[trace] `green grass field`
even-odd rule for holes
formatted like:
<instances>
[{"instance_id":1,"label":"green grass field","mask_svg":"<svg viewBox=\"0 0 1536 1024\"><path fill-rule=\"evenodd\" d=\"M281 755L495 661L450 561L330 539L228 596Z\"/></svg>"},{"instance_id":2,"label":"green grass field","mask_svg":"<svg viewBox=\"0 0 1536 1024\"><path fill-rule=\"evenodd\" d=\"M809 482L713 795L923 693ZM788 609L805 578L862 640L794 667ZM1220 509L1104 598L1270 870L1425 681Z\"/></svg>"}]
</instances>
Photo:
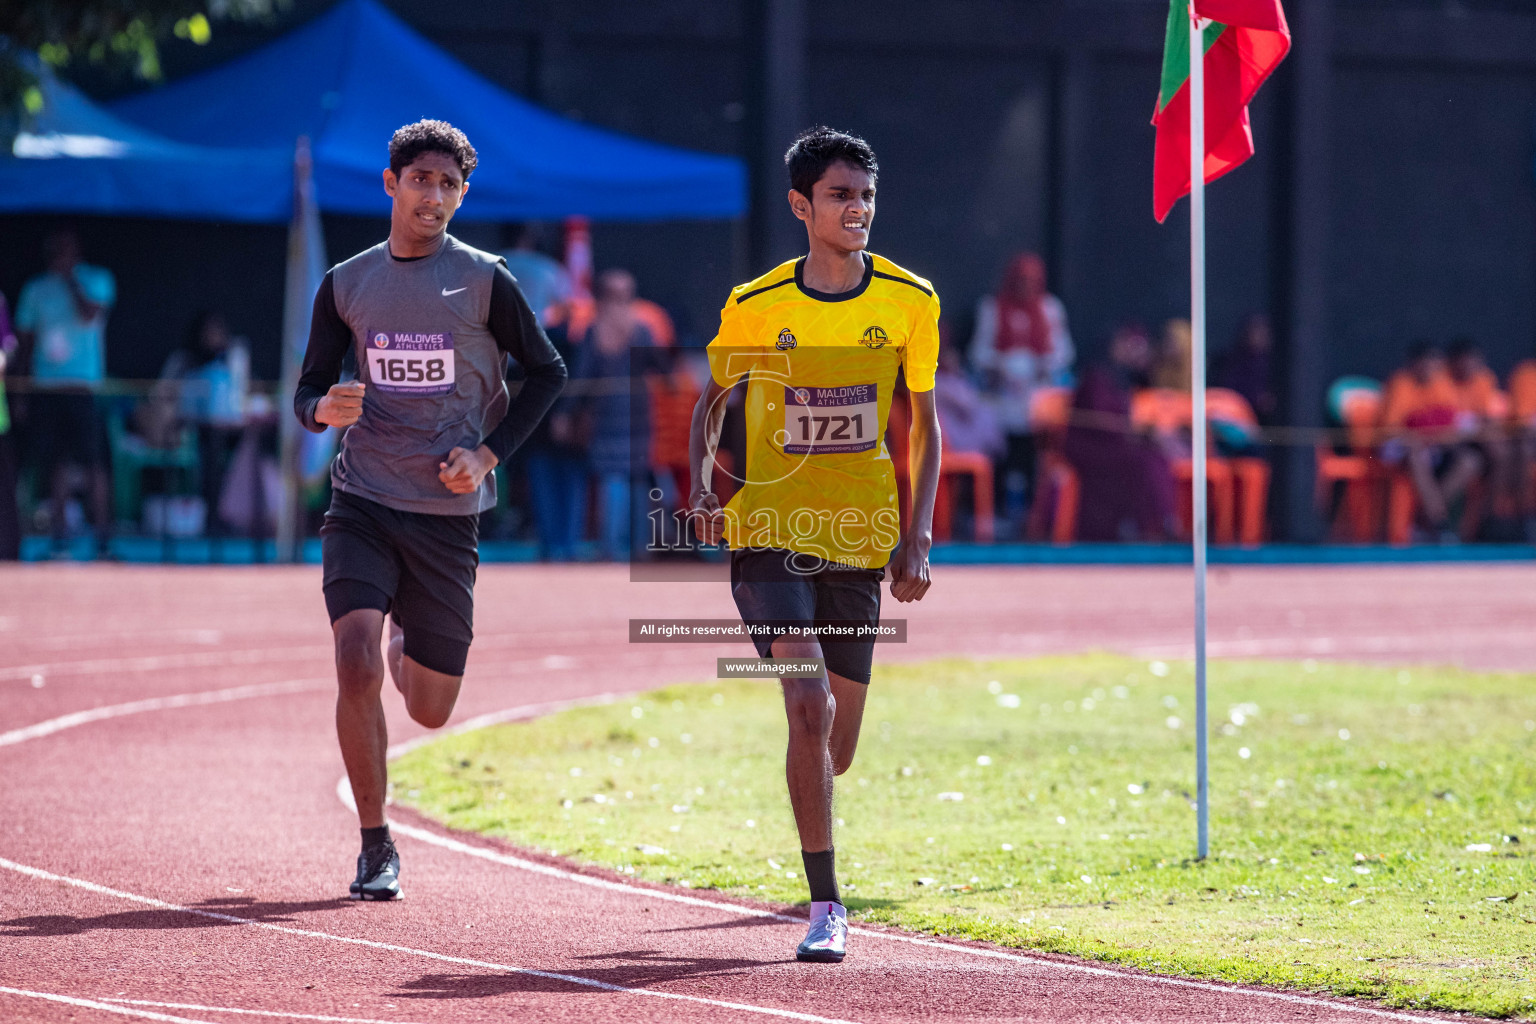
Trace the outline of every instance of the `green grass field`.
<instances>
[{"instance_id":1,"label":"green grass field","mask_svg":"<svg viewBox=\"0 0 1536 1024\"><path fill-rule=\"evenodd\" d=\"M1120 963L1166 973L1371 997L1396 1006L1470 1011L1491 1016L1536 1016L1536 684L1534 677L1314 664L1215 663L1211 676L1212 857L1195 863L1193 678L1190 666L1087 656L987 663L952 661L877 669L857 761L837 783L838 863L845 901L856 919ZM444 739L402 758L392 769L395 797L440 821L656 881L787 903L807 899L783 778L784 719L775 683L721 682L658 690L627 701Z\"/></svg>"}]
</instances>

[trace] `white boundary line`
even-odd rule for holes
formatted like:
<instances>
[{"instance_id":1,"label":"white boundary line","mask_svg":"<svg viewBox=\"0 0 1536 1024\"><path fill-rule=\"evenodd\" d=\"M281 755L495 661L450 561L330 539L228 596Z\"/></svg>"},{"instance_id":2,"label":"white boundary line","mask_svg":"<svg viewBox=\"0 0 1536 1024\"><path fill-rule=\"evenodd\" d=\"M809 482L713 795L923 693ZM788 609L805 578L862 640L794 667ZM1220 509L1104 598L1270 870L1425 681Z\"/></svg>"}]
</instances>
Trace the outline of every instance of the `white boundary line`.
<instances>
[{"instance_id":1,"label":"white boundary line","mask_svg":"<svg viewBox=\"0 0 1536 1024\"><path fill-rule=\"evenodd\" d=\"M256 684L217 690L153 698L101 707L64 715L28 726L0 733L0 747L9 746L94 722L159 710L216 704L252 698L332 689L335 684L328 680L300 679L267 684Z\"/></svg>"},{"instance_id":2,"label":"white boundary line","mask_svg":"<svg viewBox=\"0 0 1536 1024\"><path fill-rule=\"evenodd\" d=\"M357 1018L226 1007L222 1007L109 997L102 997L102 1001L117 1004L191 1010L207 1011L212 1012L328 1022L341 1022L341 1024L411 1024L402 1021Z\"/></svg>"},{"instance_id":3,"label":"white boundary line","mask_svg":"<svg viewBox=\"0 0 1536 1024\"><path fill-rule=\"evenodd\" d=\"M1436 1024L1445 1020L1288 993L1107 969L882 931L853 927L852 934L1003 961L1198 990L1247 995L1401 1021ZM450 957L441 954L281 926L164 903L36 869L0 858L0 867L155 906L275 930L411 953L444 961L522 973L624 992L693 1001L814 1022L830 1022L827 1018L642 989L630 989L577 977ZM413 826L392 823L392 831L432 845L513 868L597 888L745 916L799 923L799 918L732 903L698 898L573 872L480 847ZM248 686L130 702L75 713L0 734L0 746L16 744L91 722L144 712L331 688L331 681L310 679ZM523 705L469 718L448 732L453 735L508 722L522 720L581 707L613 703L625 695L606 693L588 698ZM388 756L393 759L444 735L435 732L389 747ZM342 804L356 811L345 775L337 782L336 793ZM74 998L0 988L4 992L68 1001ZM153 1019L180 1020L157 1014Z\"/></svg>"},{"instance_id":4,"label":"white boundary line","mask_svg":"<svg viewBox=\"0 0 1536 1024\"><path fill-rule=\"evenodd\" d=\"M34 674L46 677L92 674L114 674L184 668L219 668L326 658L333 655L333 648L327 645L198 652L121 658L106 658L69 662L41 663L0 668L0 681L30 680Z\"/></svg>"},{"instance_id":5,"label":"white boundary line","mask_svg":"<svg viewBox=\"0 0 1536 1024\"><path fill-rule=\"evenodd\" d=\"M1008 962L1159 985L1250 996L1418 1024L1444 1024L1445 1018L1427 1017L1298 994L1104 968L878 930L850 926L850 934ZM471 844L414 826L390 822L391 831L448 850L528 872L596 888L663 901L701 907L735 915L803 924L804 919L739 904L705 899L569 871ZM457 734L479 727L476 723L497 724L544 715L557 702L569 708L618 700L618 694L586 701L555 702L517 707L467 720L451 732ZM343 804L356 812L347 777L340 778L335 791ZM390 758L428 743L436 736L419 738L388 750Z\"/></svg>"},{"instance_id":6,"label":"white boundary line","mask_svg":"<svg viewBox=\"0 0 1536 1024\"><path fill-rule=\"evenodd\" d=\"M534 718L583 707L609 705L628 695L606 692L594 696L524 705L487 713L472 717L445 731L429 732L410 740L390 746L386 752L386 758L393 760L436 740L510 722Z\"/></svg>"},{"instance_id":7,"label":"white boundary line","mask_svg":"<svg viewBox=\"0 0 1536 1024\"><path fill-rule=\"evenodd\" d=\"M62 1003L69 1005L99 1010L126 1016L131 1016L175 1024L213 1024L211 1022L153 1012L148 1010L140 1010L114 1004L64 995L26 990L0 986L0 994L7 994Z\"/></svg>"},{"instance_id":8,"label":"white boundary line","mask_svg":"<svg viewBox=\"0 0 1536 1024\"><path fill-rule=\"evenodd\" d=\"M454 956L423 949L265 922L198 908L189 907L119 890L0 858L0 867L35 879L68 885L89 892L146 906L274 932L420 957L438 962L553 980L602 991L714 1007L815 1024L855 1024L846 1020L823 1017L796 1011L643 988L629 987L580 976ZM122 1007L113 1007L116 1011L150 1016L146 1011L130 1011ZM157 1019L184 1022L182 1018L154 1015ZM69 997L50 997L71 1002L82 1002ZM193 1024L210 1024L206 1022L189 1022Z\"/></svg>"}]
</instances>

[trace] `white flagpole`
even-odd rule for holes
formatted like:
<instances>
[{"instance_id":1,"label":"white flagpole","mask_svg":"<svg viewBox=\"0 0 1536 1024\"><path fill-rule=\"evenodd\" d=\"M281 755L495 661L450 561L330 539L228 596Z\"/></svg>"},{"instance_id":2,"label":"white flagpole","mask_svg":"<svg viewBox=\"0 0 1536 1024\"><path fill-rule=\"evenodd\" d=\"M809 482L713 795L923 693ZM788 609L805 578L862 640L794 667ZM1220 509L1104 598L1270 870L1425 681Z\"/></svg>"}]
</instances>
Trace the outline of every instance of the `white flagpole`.
<instances>
[{"instance_id":1,"label":"white flagpole","mask_svg":"<svg viewBox=\"0 0 1536 1024\"><path fill-rule=\"evenodd\" d=\"M281 507L276 526L277 558L278 562L301 561L301 501L304 483L301 465L305 443L290 404L298 382L309 331L312 306L325 269L323 239L314 195L312 155L308 137L299 137L295 146L293 216L290 224L284 303L281 373L281 391L277 398L280 428L280 456L282 486Z\"/></svg>"},{"instance_id":2,"label":"white flagpole","mask_svg":"<svg viewBox=\"0 0 1536 1024\"><path fill-rule=\"evenodd\" d=\"M1209 848L1209 809L1206 671L1207 583L1207 436L1205 384L1206 342L1205 187L1203 169L1205 153L1204 127L1203 30L1208 21L1199 17L1190 3L1190 173L1191 286L1192 456L1193 557L1195 576L1195 654L1198 858L1205 859Z\"/></svg>"}]
</instances>

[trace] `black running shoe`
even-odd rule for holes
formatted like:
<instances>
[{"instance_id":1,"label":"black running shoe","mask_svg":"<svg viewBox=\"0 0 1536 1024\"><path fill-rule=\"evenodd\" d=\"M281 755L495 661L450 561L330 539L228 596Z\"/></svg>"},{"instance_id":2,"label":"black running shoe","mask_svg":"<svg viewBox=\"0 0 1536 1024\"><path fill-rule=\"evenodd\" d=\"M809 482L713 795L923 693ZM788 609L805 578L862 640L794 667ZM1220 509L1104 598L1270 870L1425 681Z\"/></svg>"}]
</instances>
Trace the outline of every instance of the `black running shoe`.
<instances>
[{"instance_id":1,"label":"black running shoe","mask_svg":"<svg viewBox=\"0 0 1536 1024\"><path fill-rule=\"evenodd\" d=\"M360 900L396 900L404 898L399 883L400 862L394 843L389 840L362 851L358 858L356 879L350 885L350 898Z\"/></svg>"}]
</instances>

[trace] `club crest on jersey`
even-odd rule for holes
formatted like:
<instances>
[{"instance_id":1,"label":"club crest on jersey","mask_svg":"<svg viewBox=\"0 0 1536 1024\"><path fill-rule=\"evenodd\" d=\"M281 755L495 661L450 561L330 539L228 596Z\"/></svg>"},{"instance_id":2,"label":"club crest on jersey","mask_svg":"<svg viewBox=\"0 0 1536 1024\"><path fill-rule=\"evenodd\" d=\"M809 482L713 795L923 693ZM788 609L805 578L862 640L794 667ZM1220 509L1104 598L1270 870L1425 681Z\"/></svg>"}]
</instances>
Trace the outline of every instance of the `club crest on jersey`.
<instances>
[{"instance_id":1,"label":"club crest on jersey","mask_svg":"<svg viewBox=\"0 0 1536 1024\"><path fill-rule=\"evenodd\" d=\"M862 334L861 344L872 350L879 350L889 343L889 338L884 329L878 326L871 326Z\"/></svg>"},{"instance_id":2,"label":"club crest on jersey","mask_svg":"<svg viewBox=\"0 0 1536 1024\"><path fill-rule=\"evenodd\" d=\"M804 405L809 404L810 400L810 395L807 389L801 388L796 388L793 392L794 397L797 404Z\"/></svg>"},{"instance_id":3,"label":"club crest on jersey","mask_svg":"<svg viewBox=\"0 0 1536 1024\"><path fill-rule=\"evenodd\" d=\"M379 348L387 348L391 342L388 334L384 332L377 332L374 337L375 345Z\"/></svg>"},{"instance_id":4,"label":"club crest on jersey","mask_svg":"<svg viewBox=\"0 0 1536 1024\"><path fill-rule=\"evenodd\" d=\"M797 339L787 326L779 332L776 342L776 348L780 351L787 351L796 348L797 344Z\"/></svg>"}]
</instances>

